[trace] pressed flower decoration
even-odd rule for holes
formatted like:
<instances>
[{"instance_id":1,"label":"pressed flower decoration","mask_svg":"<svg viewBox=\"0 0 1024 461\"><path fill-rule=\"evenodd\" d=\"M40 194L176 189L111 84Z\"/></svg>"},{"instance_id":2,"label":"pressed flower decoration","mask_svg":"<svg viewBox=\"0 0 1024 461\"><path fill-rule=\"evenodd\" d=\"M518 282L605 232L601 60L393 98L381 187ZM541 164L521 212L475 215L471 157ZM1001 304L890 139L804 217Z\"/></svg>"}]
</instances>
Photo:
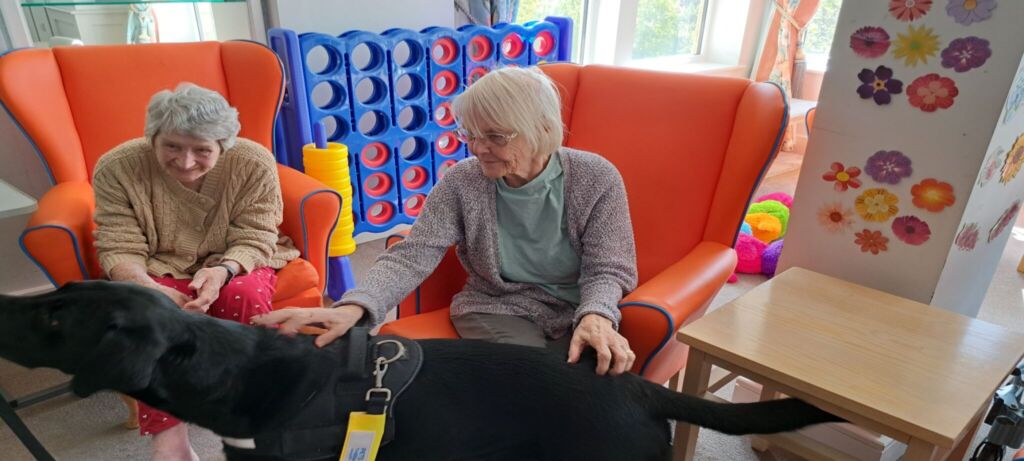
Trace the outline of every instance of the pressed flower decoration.
<instances>
[{"instance_id":1,"label":"pressed flower decoration","mask_svg":"<svg viewBox=\"0 0 1024 461\"><path fill-rule=\"evenodd\" d=\"M916 67L918 63L927 64L929 58L934 57L939 49L939 37L933 33L933 29L922 25L916 28L912 25L910 25L906 34L898 34L895 46L893 50L893 54L896 59L902 59L905 65L912 67Z\"/></svg>"},{"instance_id":2,"label":"pressed flower decoration","mask_svg":"<svg viewBox=\"0 0 1024 461\"><path fill-rule=\"evenodd\" d=\"M946 109L952 106L955 98L959 93L959 91L953 80L933 73L915 79L907 89L907 95L911 105L920 109L925 112L933 112L940 108Z\"/></svg>"},{"instance_id":3,"label":"pressed flower decoration","mask_svg":"<svg viewBox=\"0 0 1024 461\"><path fill-rule=\"evenodd\" d=\"M903 178L909 177L912 173L911 160L899 151L889 151L881 150L872 155L866 162L865 170L868 175L877 182L895 185Z\"/></svg>"},{"instance_id":4,"label":"pressed flower decoration","mask_svg":"<svg viewBox=\"0 0 1024 461\"><path fill-rule=\"evenodd\" d=\"M875 188L866 190L855 199L855 210L862 218L868 221L879 222L885 222L899 212L898 204L899 200L897 196L889 192L883 188Z\"/></svg>"},{"instance_id":5,"label":"pressed flower decoration","mask_svg":"<svg viewBox=\"0 0 1024 461\"><path fill-rule=\"evenodd\" d=\"M911 192L914 206L933 212L938 212L954 204L956 199L951 184L934 179L928 178L911 187Z\"/></svg>"},{"instance_id":6,"label":"pressed flower decoration","mask_svg":"<svg viewBox=\"0 0 1024 461\"><path fill-rule=\"evenodd\" d=\"M912 245L920 245L926 242L930 237L930 228L926 222L914 216L902 216L893 220L892 226L892 231L897 238L905 243Z\"/></svg>"},{"instance_id":7,"label":"pressed flower decoration","mask_svg":"<svg viewBox=\"0 0 1024 461\"><path fill-rule=\"evenodd\" d=\"M1013 203L1007 210L1006 209L990 230L986 241L991 242L997 238L1009 225L1016 218L1020 208L1021 202L1018 200Z\"/></svg>"},{"instance_id":8,"label":"pressed flower decoration","mask_svg":"<svg viewBox=\"0 0 1024 461\"><path fill-rule=\"evenodd\" d=\"M881 231L873 231L865 228L863 231L855 233L855 244L859 245L862 252L869 252L874 255L876 255L887 250L888 238L882 235Z\"/></svg>"},{"instance_id":9,"label":"pressed flower decoration","mask_svg":"<svg viewBox=\"0 0 1024 461\"><path fill-rule=\"evenodd\" d=\"M834 182L834 189L837 191L845 191L851 188L860 188L861 182L858 177L861 173L860 169L856 167L845 167L841 162L835 162L831 164L830 171L823 174L822 177L825 181Z\"/></svg>"},{"instance_id":10,"label":"pressed flower decoration","mask_svg":"<svg viewBox=\"0 0 1024 461\"><path fill-rule=\"evenodd\" d=\"M979 235L979 230L976 223L969 223L962 228L955 239L955 244L957 248L963 251L969 251L975 248Z\"/></svg>"},{"instance_id":11,"label":"pressed flower decoration","mask_svg":"<svg viewBox=\"0 0 1024 461\"><path fill-rule=\"evenodd\" d=\"M852 34L850 38L850 46L857 55L866 58L876 58L885 54L888 50L891 44L889 34L881 27L866 26L859 29Z\"/></svg>"},{"instance_id":12,"label":"pressed flower decoration","mask_svg":"<svg viewBox=\"0 0 1024 461\"><path fill-rule=\"evenodd\" d=\"M889 12L896 18L901 21L913 21L919 19L928 13L932 5L932 0L891 0L889 3Z\"/></svg>"},{"instance_id":13,"label":"pressed flower decoration","mask_svg":"<svg viewBox=\"0 0 1024 461\"><path fill-rule=\"evenodd\" d=\"M835 233L840 233L852 227L853 221L853 210L844 206L838 202L826 204L818 210L818 218L819 222L828 232Z\"/></svg>"},{"instance_id":14,"label":"pressed flower decoration","mask_svg":"<svg viewBox=\"0 0 1024 461\"><path fill-rule=\"evenodd\" d=\"M1010 91L1010 95L1007 99L1004 111L1003 122L1004 124L1010 121L1016 114L1024 104L1024 62L1018 70L1017 76Z\"/></svg>"},{"instance_id":15,"label":"pressed flower decoration","mask_svg":"<svg viewBox=\"0 0 1024 461\"><path fill-rule=\"evenodd\" d=\"M1014 179L1024 165L1024 133L1017 138L1017 139L1007 155L1001 171L1000 182L1004 184L1008 183Z\"/></svg>"},{"instance_id":16,"label":"pressed flower decoration","mask_svg":"<svg viewBox=\"0 0 1024 461\"><path fill-rule=\"evenodd\" d=\"M996 172L1000 171L1000 165L1006 153L1003 148L1000 147L994 152L986 162L980 175L978 181L978 187L983 187L995 176Z\"/></svg>"},{"instance_id":17,"label":"pressed flower decoration","mask_svg":"<svg viewBox=\"0 0 1024 461\"><path fill-rule=\"evenodd\" d=\"M953 17L956 22L966 26L976 22L984 21L991 18L993 10L997 7L997 0L949 0L946 7L946 11L949 16Z\"/></svg>"},{"instance_id":18,"label":"pressed flower decoration","mask_svg":"<svg viewBox=\"0 0 1024 461\"><path fill-rule=\"evenodd\" d=\"M946 68L950 68L960 73L982 66L992 54L988 40L972 36L954 39L941 53L942 66Z\"/></svg>"},{"instance_id":19,"label":"pressed flower decoration","mask_svg":"<svg viewBox=\"0 0 1024 461\"><path fill-rule=\"evenodd\" d=\"M865 68L858 75L858 79L863 83L857 88L857 92L862 99L866 99L873 98L874 102L879 105L889 104L892 98L891 95L901 93L903 89L903 84L900 80L893 78L893 70L884 66L878 66L875 71Z\"/></svg>"}]
</instances>

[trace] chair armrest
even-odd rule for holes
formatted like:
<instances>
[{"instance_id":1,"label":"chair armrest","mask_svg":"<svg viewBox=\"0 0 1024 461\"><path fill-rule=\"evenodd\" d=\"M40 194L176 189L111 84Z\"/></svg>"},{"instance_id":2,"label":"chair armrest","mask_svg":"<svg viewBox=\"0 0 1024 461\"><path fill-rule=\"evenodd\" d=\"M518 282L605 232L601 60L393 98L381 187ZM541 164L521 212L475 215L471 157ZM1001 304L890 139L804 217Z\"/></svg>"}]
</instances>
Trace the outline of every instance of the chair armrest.
<instances>
[{"instance_id":1,"label":"chair armrest","mask_svg":"<svg viewBox=\"0 0 1024 461\"><path fill-rule=\"evenodd\" d=\"M315 179L287 166L278 165L284 207L281 231L292 239L304 258L313 265L319 276L318 288L322 294L326 288L328 245L338 219L341 207L341 195Z\"/></svg>"},{"instance_id":2,"label":"chair armrest","mask_svg":"<svg viewBox=\"0 0 1024 461\"><path fill-rule=\"evenodd\" d=\"M68 282L101 277L101 273L95 253L92 233L94 229L93 215L95 206L94 195L91 185L85 181L70 181L58 184L45 193L39 201L37 209L30 218L19 239L21 248L28 258L33 261L53 284L58 287Z\"/></svg>"},{"instance_id":3,"label":"chair armrest","mask_svg":"<svg viewBox=\"0 0 1024 461\"><path fill-rule=\"evenodd\" d=\"M626 337L637 356L633 371L656 383L665 382L685 364L685 346L674 339L675 332L682 326L702 316L708 305L732 273L737 261L735 250L720 243L705 241L699 244L686 256L637 288L620 302L619 306L622 313L620 332Z\"/></svg>"},{"instance_id":4,"label":"chair armrest","mask_svg":"<svg viewBox=\"0 0 1024 461\"><path fill-rule=\"evenodd\" d=\"M399 303L396 314L398 319L450 307L452 299L465 285L467 276L456 254L454 245L446 253L431 275L425 280L411 293ZM388 236L386 243L386 249L402 241L410 232L406 230Z\"/></svg>"}]
</instances>

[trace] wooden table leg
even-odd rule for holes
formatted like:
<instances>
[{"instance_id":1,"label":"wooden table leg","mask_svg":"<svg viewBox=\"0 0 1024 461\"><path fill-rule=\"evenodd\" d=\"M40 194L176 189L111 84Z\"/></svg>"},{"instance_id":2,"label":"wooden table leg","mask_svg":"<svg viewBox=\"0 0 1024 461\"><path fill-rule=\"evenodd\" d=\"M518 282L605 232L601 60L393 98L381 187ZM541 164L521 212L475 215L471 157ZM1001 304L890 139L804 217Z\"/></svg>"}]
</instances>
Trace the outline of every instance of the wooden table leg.
<instances>
[{"instance_id":1,"label":"wooden table leg","mask_svg":"<svg viewBox=\"0 0 1024 461\"><path fill-rule=\"evenodd\" d=\"M682 385L682 393L702 397L703 391L707 388L710 376L711 364L705 360L707 355L693 347L690 347ZM677 422L673 450L673 461L689 461L693 460L699 430L699 426L686 423Z\"/></svg>"},{"instance_id":2,"label":"wooden table leg","mask_svg":"<svg viewBox=\"0 0 1024 461\"><path fill-rule=\"evenodd\" d=\"M931 461L936 447L930 443L915 438L910 441L908 448L901 461Z\"/></svg>"},{"instance_id":3,"label":"wooden table leg","mask_svg":"<svg viewBox=\"0 0 1024 461\"><path fill-rule=\"evenodd\" d=\"M775 400L781 398L781 393L769 384L761 383L762 389L760 394L759 401ZM751 436L751 447L756 451L762 452L767 450L769 447L769 442L761 437Z\"/></svg>"},{"instance_id":4,"label":"wooden table leg","mask_svg":"<svg viewBox=\"0 0 1024 461\"><path fill-rule=\"evenodd\" d=\"M953 461L960 461L964 459L979 428L983 423L984 417L987 412L989 405L986 403L973 421L972 421L970 430L966 433L963 439L955 446L946 459Z\"/></svg>"}]
</instances>

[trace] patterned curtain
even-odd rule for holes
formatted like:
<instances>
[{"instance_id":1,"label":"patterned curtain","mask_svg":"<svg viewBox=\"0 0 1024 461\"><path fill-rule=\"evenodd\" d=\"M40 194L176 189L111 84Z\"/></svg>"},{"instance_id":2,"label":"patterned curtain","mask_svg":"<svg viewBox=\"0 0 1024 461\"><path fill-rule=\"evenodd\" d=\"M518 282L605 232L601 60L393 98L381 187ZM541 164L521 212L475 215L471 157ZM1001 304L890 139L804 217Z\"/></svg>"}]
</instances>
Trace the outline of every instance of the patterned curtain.
<instances>
[{"instance_id":1,"label":"patterned curtain","mask_svg":"<svg viewBox=\"0 0 1024 461\"><path fill-rule=\"evenodd\" d=\"M503 22L514 22L519 4L519 0L455 0L455 10L456 14L455 23L456 27L466 24L473 24L485 26L491 26Z\"/></svg>"},{"instance_id":2,"label":"patterned curtain","mask_svg":"<svg viewBox=\"0 0 1024 461\"><path fill-rule=\"evenodd\" d=\"M754 80L775 82L783 88L787 98L799 97L805 66L802 47L803 31L812 18L819 4L819 0L773 0L774 10L762 50L761 57L754 74ZM795 145L792 130L788 129L781 149L792 151Z\"/></svg>"},{"instance_id":3,"label":"patterned curtain","mask_svg":"<svg viewBox=\"0 0 1024 461\"><path fill-rule=\"evenodd\" d=\"M795 88L794 83L795 69L803 60L802 42L803 30L813 17L820 0L773 0L774 8L769 30L763 45L761 57L754 76L756 81L771 81L779 84L785 91L788 97L793 97Z\"/></svg>"}]
</instances>

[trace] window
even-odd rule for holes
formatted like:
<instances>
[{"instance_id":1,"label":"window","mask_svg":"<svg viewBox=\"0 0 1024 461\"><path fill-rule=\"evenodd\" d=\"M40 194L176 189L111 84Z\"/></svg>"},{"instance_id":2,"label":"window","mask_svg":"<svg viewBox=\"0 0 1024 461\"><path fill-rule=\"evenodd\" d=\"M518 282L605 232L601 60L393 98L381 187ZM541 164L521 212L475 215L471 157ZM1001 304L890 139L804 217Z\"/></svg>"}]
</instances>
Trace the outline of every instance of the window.
<instances>
[{"instance_id":1,"label":"window","mask_svg":"<svg viewBox=\"0 0 1024 461\"><path fill-rule=\"evenodd\" d=\"M803 48L808 69L822 71L826 69L841 6L843 0L821 0L814 17L805 29L805 35L803 43Z\"/></svg>"},{"instance_id":2,"label":"window","mask_svg":"<svg viewBox=\"0 0 1024 461\"><path fill-rule=\"evenodd\" d=\"M669 56L690 55L699 55L707 0L639 0L637 10L631 60Z\"/></svg>"},{"instance_id":3,"label":"window","mask_svg":"<svg viewBox=\"0 0 1024 461\"><path fill-rule=\"evenodd\" d=\"M584 28L584 18L588 0L520 0L519 8L514 22L521 24L536 20L542 20L548 16L560 16L572 18L573 23L573 33L572 54L573 60L579 62L582 51L582 32Z\"/></svg>"}]
</instances>

